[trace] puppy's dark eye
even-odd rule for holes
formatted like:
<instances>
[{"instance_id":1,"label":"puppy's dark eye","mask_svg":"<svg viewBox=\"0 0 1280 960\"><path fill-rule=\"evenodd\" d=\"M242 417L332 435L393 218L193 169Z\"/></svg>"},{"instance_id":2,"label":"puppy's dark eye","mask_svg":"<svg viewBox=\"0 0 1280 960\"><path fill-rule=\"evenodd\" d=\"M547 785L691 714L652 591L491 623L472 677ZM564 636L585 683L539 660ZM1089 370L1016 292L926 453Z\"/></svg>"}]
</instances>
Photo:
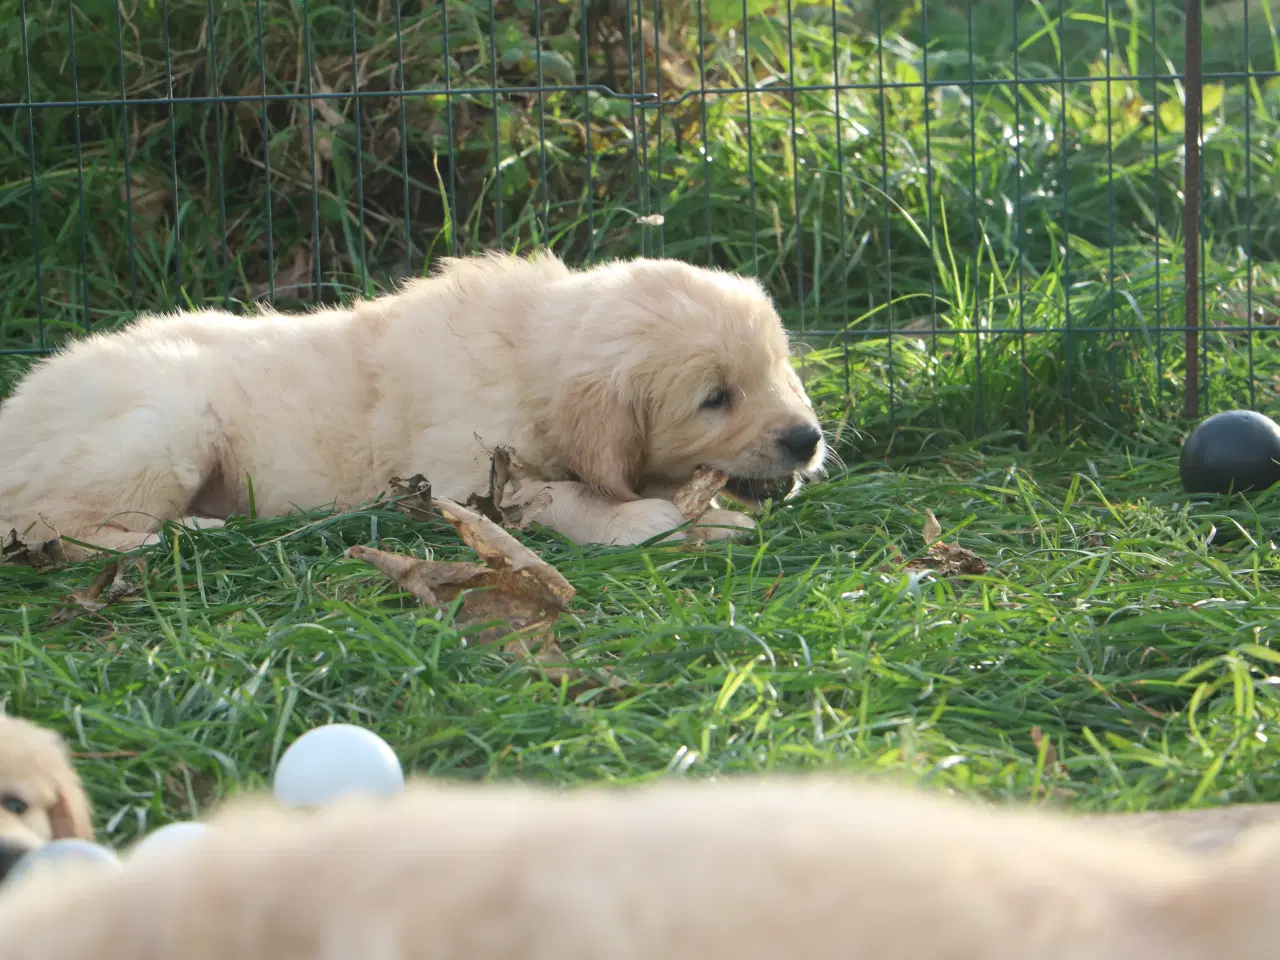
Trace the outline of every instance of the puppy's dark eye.
<instances>
[{"instance_id":1,"label":"puppy's dark eye","mask_svg":"<svg viewBox=\"0 0 1280 960\"><path fill-rule=\"evenodd\" d=\"M0 807L16 815L20 816L26 813L29 807L26 801L16 795L10 794L5 794L0 799Z\"/></svg>"},{"instance_id":2,"label":"puppy's dark eye","mask_svg":"<svg viewBox=\"0 0 1280 960\"><path fill-rule=\"evenodd\" d=\"M728 406L730 401L730 395L728 390L723 388L718 388L705 399L702 405L703 409L712 410L722 409Z\"/></svg>"}]
</instances>

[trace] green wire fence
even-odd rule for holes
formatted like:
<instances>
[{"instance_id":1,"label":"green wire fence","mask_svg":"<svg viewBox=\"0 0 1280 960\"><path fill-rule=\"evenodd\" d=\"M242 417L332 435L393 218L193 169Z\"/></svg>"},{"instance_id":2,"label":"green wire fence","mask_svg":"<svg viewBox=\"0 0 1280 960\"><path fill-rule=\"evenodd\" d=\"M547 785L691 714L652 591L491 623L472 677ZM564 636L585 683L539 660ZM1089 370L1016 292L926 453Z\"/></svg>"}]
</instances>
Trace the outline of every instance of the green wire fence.
<instances>
[{"instance_id":1,"label":"green wire fence","mask_svg":"<svg viewBox=\"0 0 1280 960\"><path fill-rule=\"evenodd\" d=\"M888 436L957 438L1003 432L1124 430L1233 405L1271 409L1280 383L1280 159L1280 48L1267 0L1233 0L1212 6L1159 0L776 0L271 0L215 5L213 0L0 0L11 24L0 46L0 351L14 362L144 312L206 305L241 311L262 300L288 309L370 295L450 254L549 245L577 265L617 256L669 256L761 276L808 353L816 393L846 409L849 424Z\"/></svg>"}]
</instances>

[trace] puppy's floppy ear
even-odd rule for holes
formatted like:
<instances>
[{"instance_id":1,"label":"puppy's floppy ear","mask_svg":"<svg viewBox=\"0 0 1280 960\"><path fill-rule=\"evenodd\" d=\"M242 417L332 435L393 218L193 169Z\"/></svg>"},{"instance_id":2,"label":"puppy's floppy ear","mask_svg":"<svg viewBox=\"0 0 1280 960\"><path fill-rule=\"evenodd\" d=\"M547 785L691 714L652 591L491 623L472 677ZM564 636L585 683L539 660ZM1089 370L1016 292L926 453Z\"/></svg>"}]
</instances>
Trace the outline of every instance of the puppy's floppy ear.
<instances>
[{"instance_id":1,"label":"puppy's floppy ear","mask_svg":"<svg viewBox=\"0 0 1280 960\"><path fill-rule=\"evenodd\" d=\"M615 384L582 378L567 386L560 398L557 413L563 455L569 468L584 483L617 500L626 501L638 499L636 488L645 454L645 433L642 414L635 402L625 397Z\"/></svg>"},{"instance_id":2,"label":"puppy's floppy ear","mask_svg":"<svg viewBox=\"0 0 1280 960\"><path fill-rule=\"evenodd\" d=\"M90 840L95 838L91 806L78 778L69 765L56 776L58 793L56 802L48 814L54 839L67 838L76 838Z\"/></svg>"}]
</instances>

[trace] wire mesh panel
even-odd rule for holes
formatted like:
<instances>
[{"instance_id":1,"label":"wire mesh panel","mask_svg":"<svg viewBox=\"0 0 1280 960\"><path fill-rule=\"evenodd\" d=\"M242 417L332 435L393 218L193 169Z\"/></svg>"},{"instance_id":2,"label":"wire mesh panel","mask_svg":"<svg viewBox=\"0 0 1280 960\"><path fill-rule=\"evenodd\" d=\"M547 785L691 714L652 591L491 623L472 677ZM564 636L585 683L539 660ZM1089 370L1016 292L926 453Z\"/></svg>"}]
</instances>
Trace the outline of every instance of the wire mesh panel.
<instances>
[{"instance_id":1,"label":"wire mesh panel","mask_svg":"<svg viewBox=\"0 0 1280 960\"><path fill-rule=\"evenodd\" d=\"M623 255L674 257L760 276L803 345L813 392L874 447L899 449L990 434L1138 428L1182 413L1192 350L1196 409L1273 405L1277 382L1277 136L1279 46L1268 0L1232 0L1204 9L1202 79L1189 87L1184 3L1107 0L818 0L447 0L398 4L392 0L120 1L0 0L19 23L0 39L0 352L35 353L142 312L205 305L241 311L264 299L287 309L371 294L449 254L549 245L575 265ZM1186 245L1187 106L1198 98L1204 157ZM1184 246L1198 254L1192 338L1188 334Z\"/></svg>"}]
</instances>

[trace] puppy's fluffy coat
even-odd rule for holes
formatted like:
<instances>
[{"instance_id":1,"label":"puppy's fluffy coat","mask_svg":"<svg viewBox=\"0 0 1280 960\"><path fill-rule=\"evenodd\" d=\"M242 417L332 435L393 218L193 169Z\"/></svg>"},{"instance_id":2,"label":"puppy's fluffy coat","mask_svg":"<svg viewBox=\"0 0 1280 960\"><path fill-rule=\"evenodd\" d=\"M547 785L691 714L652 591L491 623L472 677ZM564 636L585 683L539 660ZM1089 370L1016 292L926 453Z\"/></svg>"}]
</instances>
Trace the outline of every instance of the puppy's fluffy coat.
<instances>
[{"instance_id":1,"label":"puppy's fluffy coat","mask_svg":"<svg viewBox=\"0 0 1280 960\"><path fill-rule=\"evenodd\" d=\"M1022 812L988 810L911 792L845 783L785 779L672 785L623 792L594 789L564 793L504 787L418 787L387 803L350 802L313 815L229 813L200 841L107 874L32 879L0 899L0 955L7 960L604 960L740 960L817 957L851 960L1219 960L1271 960L1280 931L1280 838L1275 833L1206 859L1079 822Z\"/></svg>"},{"instance_id":2,"label":"puppy's fluffy coat","mask_svg":"<svg viewBox=\"0 0 1280 960\"><path fill-rule=\"evenodd\" d=\"M634 260L573 272L550 254L524 259L495 254L447 261L433 277L408 282L399 292L346 308L297 315L200 312L142 318L120 332L83 339L35 368L0 409L0 522L32 540L60 535L122 550L152 541L163 520L223 519L254 504L260 516L373 500L394 476L427 475L437 494L461 500L487 489L490 450L510 446L541 485L524 487L529 499L548 488L553 502L538 519L578 542L635 543L671 530L683 521L668 497L700 464L724 469L740 488L818 470L826 450L809 400L789 361L787 335L768 297L754 280L665 260ZM703 519L709 526L750 527L746 516L721 510Z\"/></svg>"},{"instance_id":3,"label":"puppy's fluffy coat","mask_svg":"<svg viewBox=\"0 0 1280 960\"><path fill-rule=\"evenodd\" d=\"M0 880L23 855L53 839L73 837L90 840L94 838L90 804L72 765L64 741L54 732L22 719L0 715Z\"/></svg>"}]
</instances>

